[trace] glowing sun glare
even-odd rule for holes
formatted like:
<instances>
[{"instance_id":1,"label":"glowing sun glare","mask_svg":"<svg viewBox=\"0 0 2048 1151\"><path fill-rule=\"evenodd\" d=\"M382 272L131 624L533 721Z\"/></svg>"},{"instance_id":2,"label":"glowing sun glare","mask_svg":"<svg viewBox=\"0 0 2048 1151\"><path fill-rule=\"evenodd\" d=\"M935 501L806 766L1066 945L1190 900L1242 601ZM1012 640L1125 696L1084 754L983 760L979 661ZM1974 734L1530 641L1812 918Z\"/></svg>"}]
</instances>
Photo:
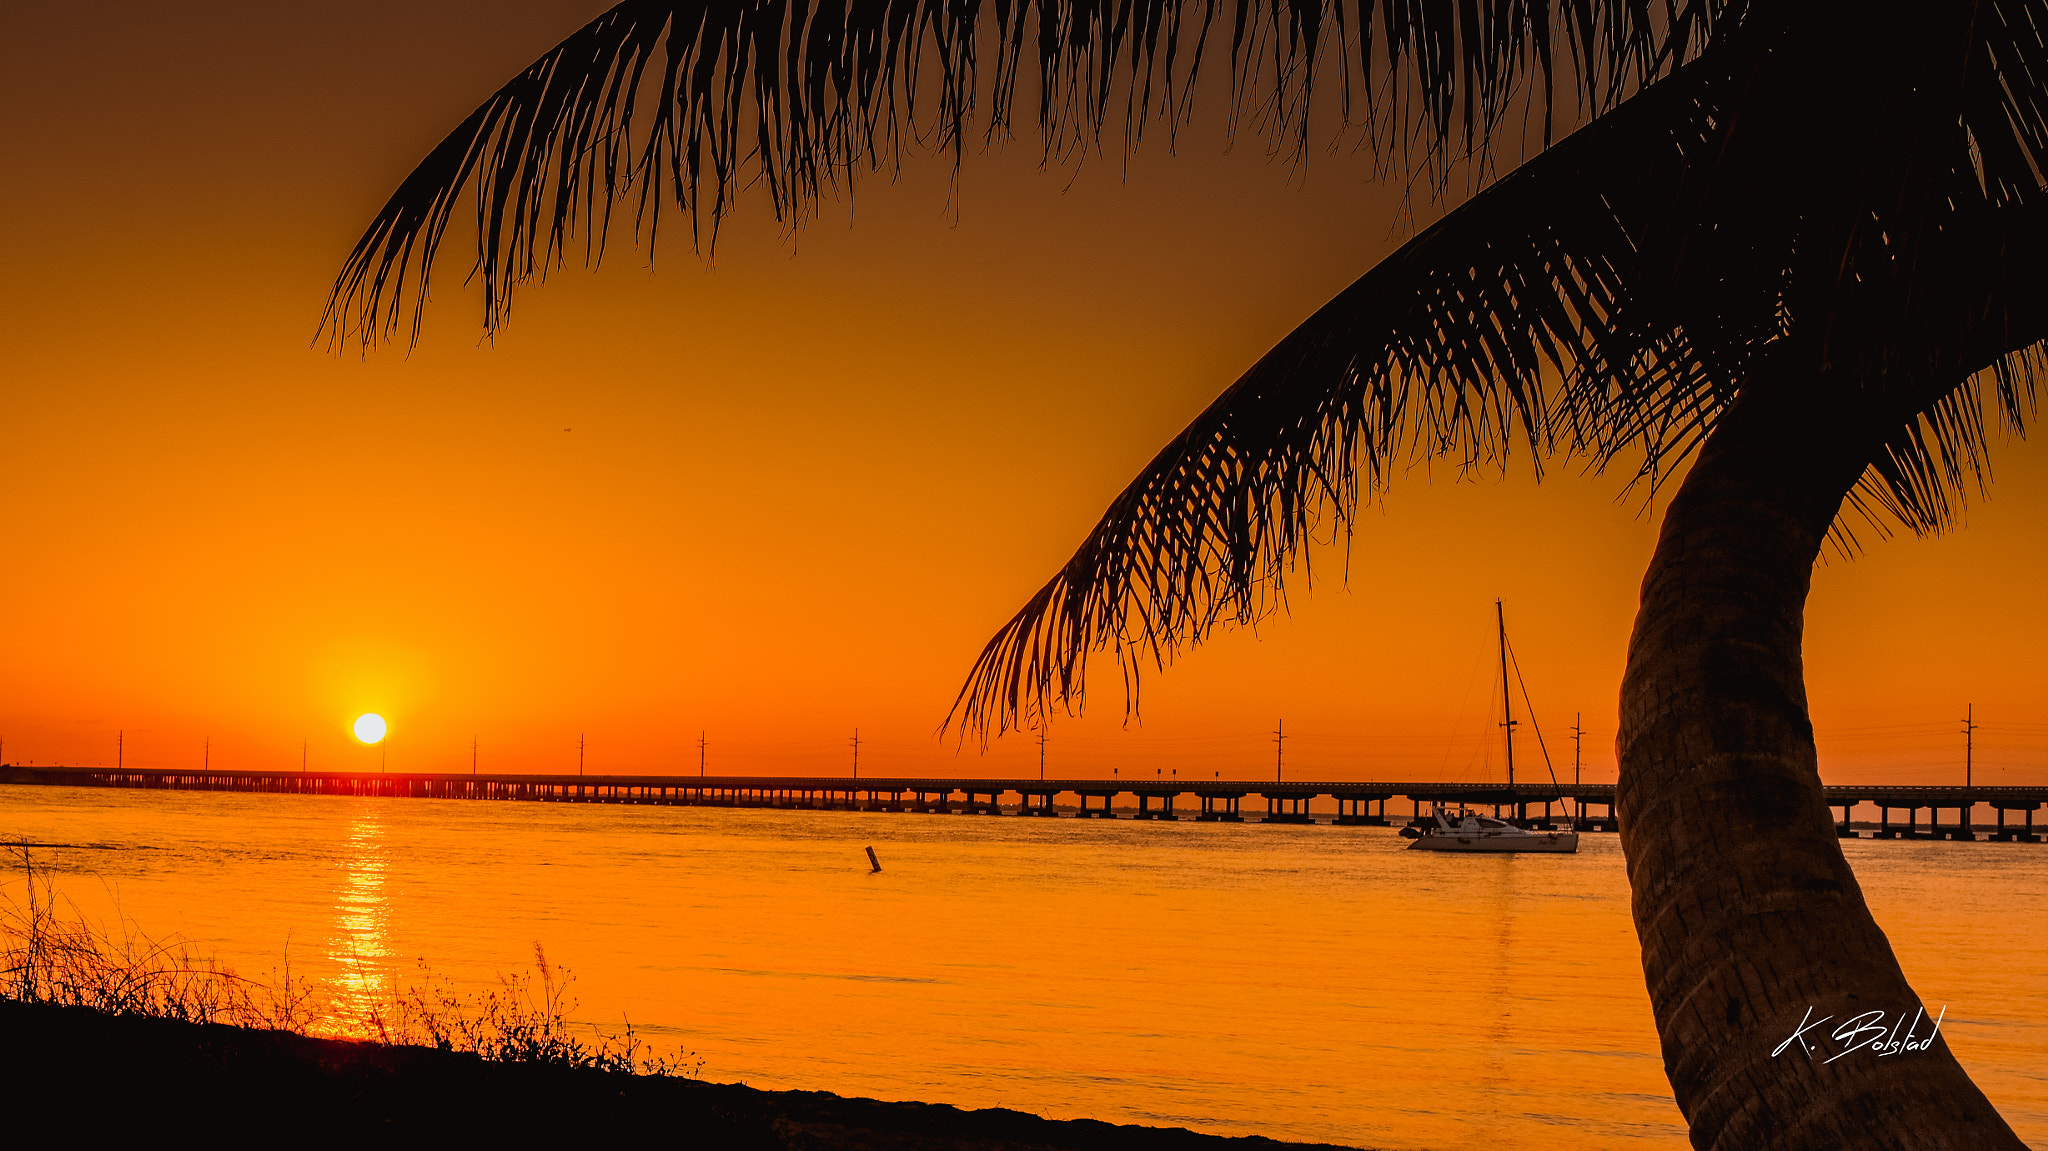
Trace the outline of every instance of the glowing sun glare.
<instances>
[{"instance_id":1,"label":"glowing sun glare","mask_svg":"<svg viewBox=\"0 0 2048 1151\"><path fill-rule=\"evenodd\" d=\"M353 725L353 730L357 739L366 744L375 744L384 739L387 733L387 725L383 717L374 713L366 713L356 718Z\"/></svg>"}]
</instances>

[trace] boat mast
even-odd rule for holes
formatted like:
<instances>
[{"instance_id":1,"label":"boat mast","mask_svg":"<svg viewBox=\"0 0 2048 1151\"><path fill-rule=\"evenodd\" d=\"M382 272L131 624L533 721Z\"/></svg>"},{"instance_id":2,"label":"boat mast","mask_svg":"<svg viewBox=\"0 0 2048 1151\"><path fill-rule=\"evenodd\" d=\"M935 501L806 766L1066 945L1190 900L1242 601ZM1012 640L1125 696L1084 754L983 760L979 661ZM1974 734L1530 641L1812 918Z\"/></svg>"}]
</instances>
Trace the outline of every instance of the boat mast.
<instances>
[{"instance_id":1,"label":"boat mast","mask_svg":"<svg viewBox=\"0 0 2048 1151\"><path fill-rule=\"evenodd\" d=\"M1509 662L1502 601L1497 598L1496 602L1501 669L1504 715L1503 727L1505 732L1507 783L1511 789L1514 784L1513 735L1516 722L1512 715L1509 674Z\"/></svg>"}]
</instances>

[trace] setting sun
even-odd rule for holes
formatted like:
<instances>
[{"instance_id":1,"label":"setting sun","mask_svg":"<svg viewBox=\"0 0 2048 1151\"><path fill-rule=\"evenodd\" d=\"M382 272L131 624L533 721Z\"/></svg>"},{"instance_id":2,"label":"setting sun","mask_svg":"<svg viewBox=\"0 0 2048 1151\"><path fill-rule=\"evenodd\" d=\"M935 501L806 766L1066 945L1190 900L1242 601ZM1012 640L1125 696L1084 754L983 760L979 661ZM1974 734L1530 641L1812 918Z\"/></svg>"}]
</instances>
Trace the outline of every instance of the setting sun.
<instances>
[{"instance_id":1,"label":"setting sun","mask_svg":"<svg viewBox=\"0 0 2048 1151\"><path fill-rule=\"evenodd\" d=\"M366 713L356 718L353 724L353 731L357 739L366 744L375 744L383 740L387 733L387 724L383 717L374 713Z\"/></svg>"}]
</instances>

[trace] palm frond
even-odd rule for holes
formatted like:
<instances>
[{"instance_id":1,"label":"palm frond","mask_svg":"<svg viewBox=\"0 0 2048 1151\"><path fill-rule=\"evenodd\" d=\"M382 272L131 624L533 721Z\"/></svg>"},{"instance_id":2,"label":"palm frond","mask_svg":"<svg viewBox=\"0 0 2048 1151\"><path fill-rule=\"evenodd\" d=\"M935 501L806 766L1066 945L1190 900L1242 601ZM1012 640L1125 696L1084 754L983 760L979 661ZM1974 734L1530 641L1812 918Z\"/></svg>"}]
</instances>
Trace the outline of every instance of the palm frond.
<instances>
[{"instance_id":1,"label":"palm frond","mask_svg":"<svg viewBox=\"0 0 2048 1151\"><path fill-rule=\"evenodd\" d=\"M1811 389L1840 415L1832 434L1875 459L1848 505L1924 532L1951 523L1986 465L1980 386L1994 383L2007 426L2022 430L2032 411L2033 347L2048 331L2048 294L2033 271L2048 255L2048 208L2037 176L2015 176L2012 155L2033 164L2028 94L2009 94L1995 111L2015 142L2006 160L1987 164L1968 100L1926 99L1927 91L1965 92L1956 56L1908 67L1860 59L1833 71L1810 67L1820 25L1801 12L1747 26L1485 191L1395 253L1289 335L1175 439L1115 501L1074 557L984 648L948 718L987 737L1084 703L1088 654L1114 649L1133 710L1140 676L1224 623L1249 624L1277 608L1308 540L1326 523L1340 530L1401 459L1436 456L1498 464L1517 443L1535 455L1584 453L1597 469L1633 449L1653 484L1698 447L1751 380Z\"/></svg>"},{"instance_id":2,"label":"palm frond","mask_svg":"<svg viewBox=\"0 0 2048 1151\"><path fill-rule=\"evenodd\" d=\"M634 229L650 246L669 205L687 215L692 245L707 243L743 188L758 187L779 220L801 222L823 196L924 146L960 157L983 103L987 138L1008 136L1035 80L1037 127L1049 156L1092 145L1120 121L1127 147L1157 118L1174 127L1185 117L1208 49L1226 34L1232 114L1249 109L1272 137L1307 141L1311 108L1334 59L1341 121L1415 128L1371 134L1388 151L1419 136L1425 158L1483 151L1502 115L1534 91L1549 129L1561 92L1594 114L1689 59L1705 45L1733 0L995 0L628 0L597 18L505 85L448 135L403 182L348 257L321 321L331 338L376 343L406 326L416 341L432 265L466 187L474 189L484 327L496 329L516 287L561 259L580 229L589 260L602 252L619 198L631 198Z\"/></svg>"},{"instance_id":3,"label":"palm frond","mask_svg":"<svg viewBox=\"0 0 2048 1151\"><path fill-rule=\"evenodd\" d=\"M1140 675L1224 623L1253 623L1283 602L1289 571L1325 522L1339 529L1403 459L1450 455L1469 467L1503 462L1519 442L1539 458L1558 446L1606 457L1633 443L1656 455L1689 441L1725 399L1705 369L1715 361L1676 339L1643 339L1624 319L1639 239L1699 148L1713 138L1711 92L1682 72L1532 160L1424 231L1318 311L1258 362L1160 452L1114 502L1075 555L984 648L947 721L987 735L1036 724L1056 706L1076 707L1085 697L1084 667L1089 652L1114 648L1133 709ZM1665 412L1661 423L1632 413Z\"/></svg>"},{"instance_id":4,"label":"palm frond","mask_svg":"<svg viewBox=\"0 0 2048 1151\"><path fill-rule=\"evenodd\" d=\"M1979 5L1960 85L1961 126L1975 163L1964 170L1974 178L1985 200L1995 206L2039 203L2048 173L2048 10L2037 0L1995 0Z\"/></svg>"},{"instance_id":5,"label":"palm frond","mask_svg":"<svg viewBox=\"0 0 2048 1151\"><path fill-rule=\"evenodd\" d=\"M2037 382L2048 363L2048 285L2042 285L2037 270L2048 255L2048 207L2008 208L2002 214L2017 221L1997 241L1997 253L1955 269L1946 286L1947 310L1964 315L1931 325L1939 330L1966 333L1970 340L1956 351L1950 375L1929 380L1923 391L1931 396L1890 432L1878 455L1857 486L1861 508L1877 509L1917 534L1936 534L1958 525L1967 497L1986 494L1990 477L1987 401L2006 434L2023 437L2037 409Z\"/></svg>"}]
</instances>

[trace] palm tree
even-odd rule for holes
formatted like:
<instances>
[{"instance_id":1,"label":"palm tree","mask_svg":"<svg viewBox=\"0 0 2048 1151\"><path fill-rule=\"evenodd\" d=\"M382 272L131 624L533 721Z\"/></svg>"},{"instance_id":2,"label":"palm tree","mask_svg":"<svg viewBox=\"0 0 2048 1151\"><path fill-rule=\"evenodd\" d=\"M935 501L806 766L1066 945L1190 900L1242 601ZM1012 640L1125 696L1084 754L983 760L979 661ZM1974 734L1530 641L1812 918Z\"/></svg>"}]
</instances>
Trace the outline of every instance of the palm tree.
<instances>
[{"instance_id":1,"label":"palm tree","mask_svg":"<svg viewBox=\"0 0 2048 1151\"><path fill-rule=\"evenodd\" d=\"M1234 382L1119 495L1070 561L986 646L952 717L986 739L1080 704L1087 656L1113 648L1134 706L1136 677L1211 631L1270 613L1317 528L1348 524L1400 460L1431 454L1502 466L1513 449L1605 466L1625 458L1650 485L1682 469L1644 585L1621 695L1619 812L1646 978L1670 1080L1697 1147L2020 1146L1948 1050L1829 1061L1777 1050L1804 1018L1920 1007L1840 850L1821 791L1803 684L1800 637L1811 569L1828 542L1853 550L1849 518L1925 532L1945 529L1984 474L1987 403L2010 429L2023 430L2048 317L2043 173L2048 165L2048 0L1869 5L1840 0L1410 0L1309 5L1257 0L894 0L636 0L603 14L504 86L440 144L396 192L347 261L323 322L337 339L417 338L430 264L465 187L474 187L485 327L496 327L515 288L560 261L577 235L594 258L622 204L647 244L670 206L708 243L742 182L759 182L780 218L801 219L822 196L925 147L961 156L972 130L1004 138L1031 96L1047 155L1181 121L1208 55L1227 53L1232 105L1299 146L1318 106L1357 126L1390 166L1442 180L1456 163L1491 164L1497 139L1532 112L1545 145L1362 276Z\"/></svg>"}]
</instances>

